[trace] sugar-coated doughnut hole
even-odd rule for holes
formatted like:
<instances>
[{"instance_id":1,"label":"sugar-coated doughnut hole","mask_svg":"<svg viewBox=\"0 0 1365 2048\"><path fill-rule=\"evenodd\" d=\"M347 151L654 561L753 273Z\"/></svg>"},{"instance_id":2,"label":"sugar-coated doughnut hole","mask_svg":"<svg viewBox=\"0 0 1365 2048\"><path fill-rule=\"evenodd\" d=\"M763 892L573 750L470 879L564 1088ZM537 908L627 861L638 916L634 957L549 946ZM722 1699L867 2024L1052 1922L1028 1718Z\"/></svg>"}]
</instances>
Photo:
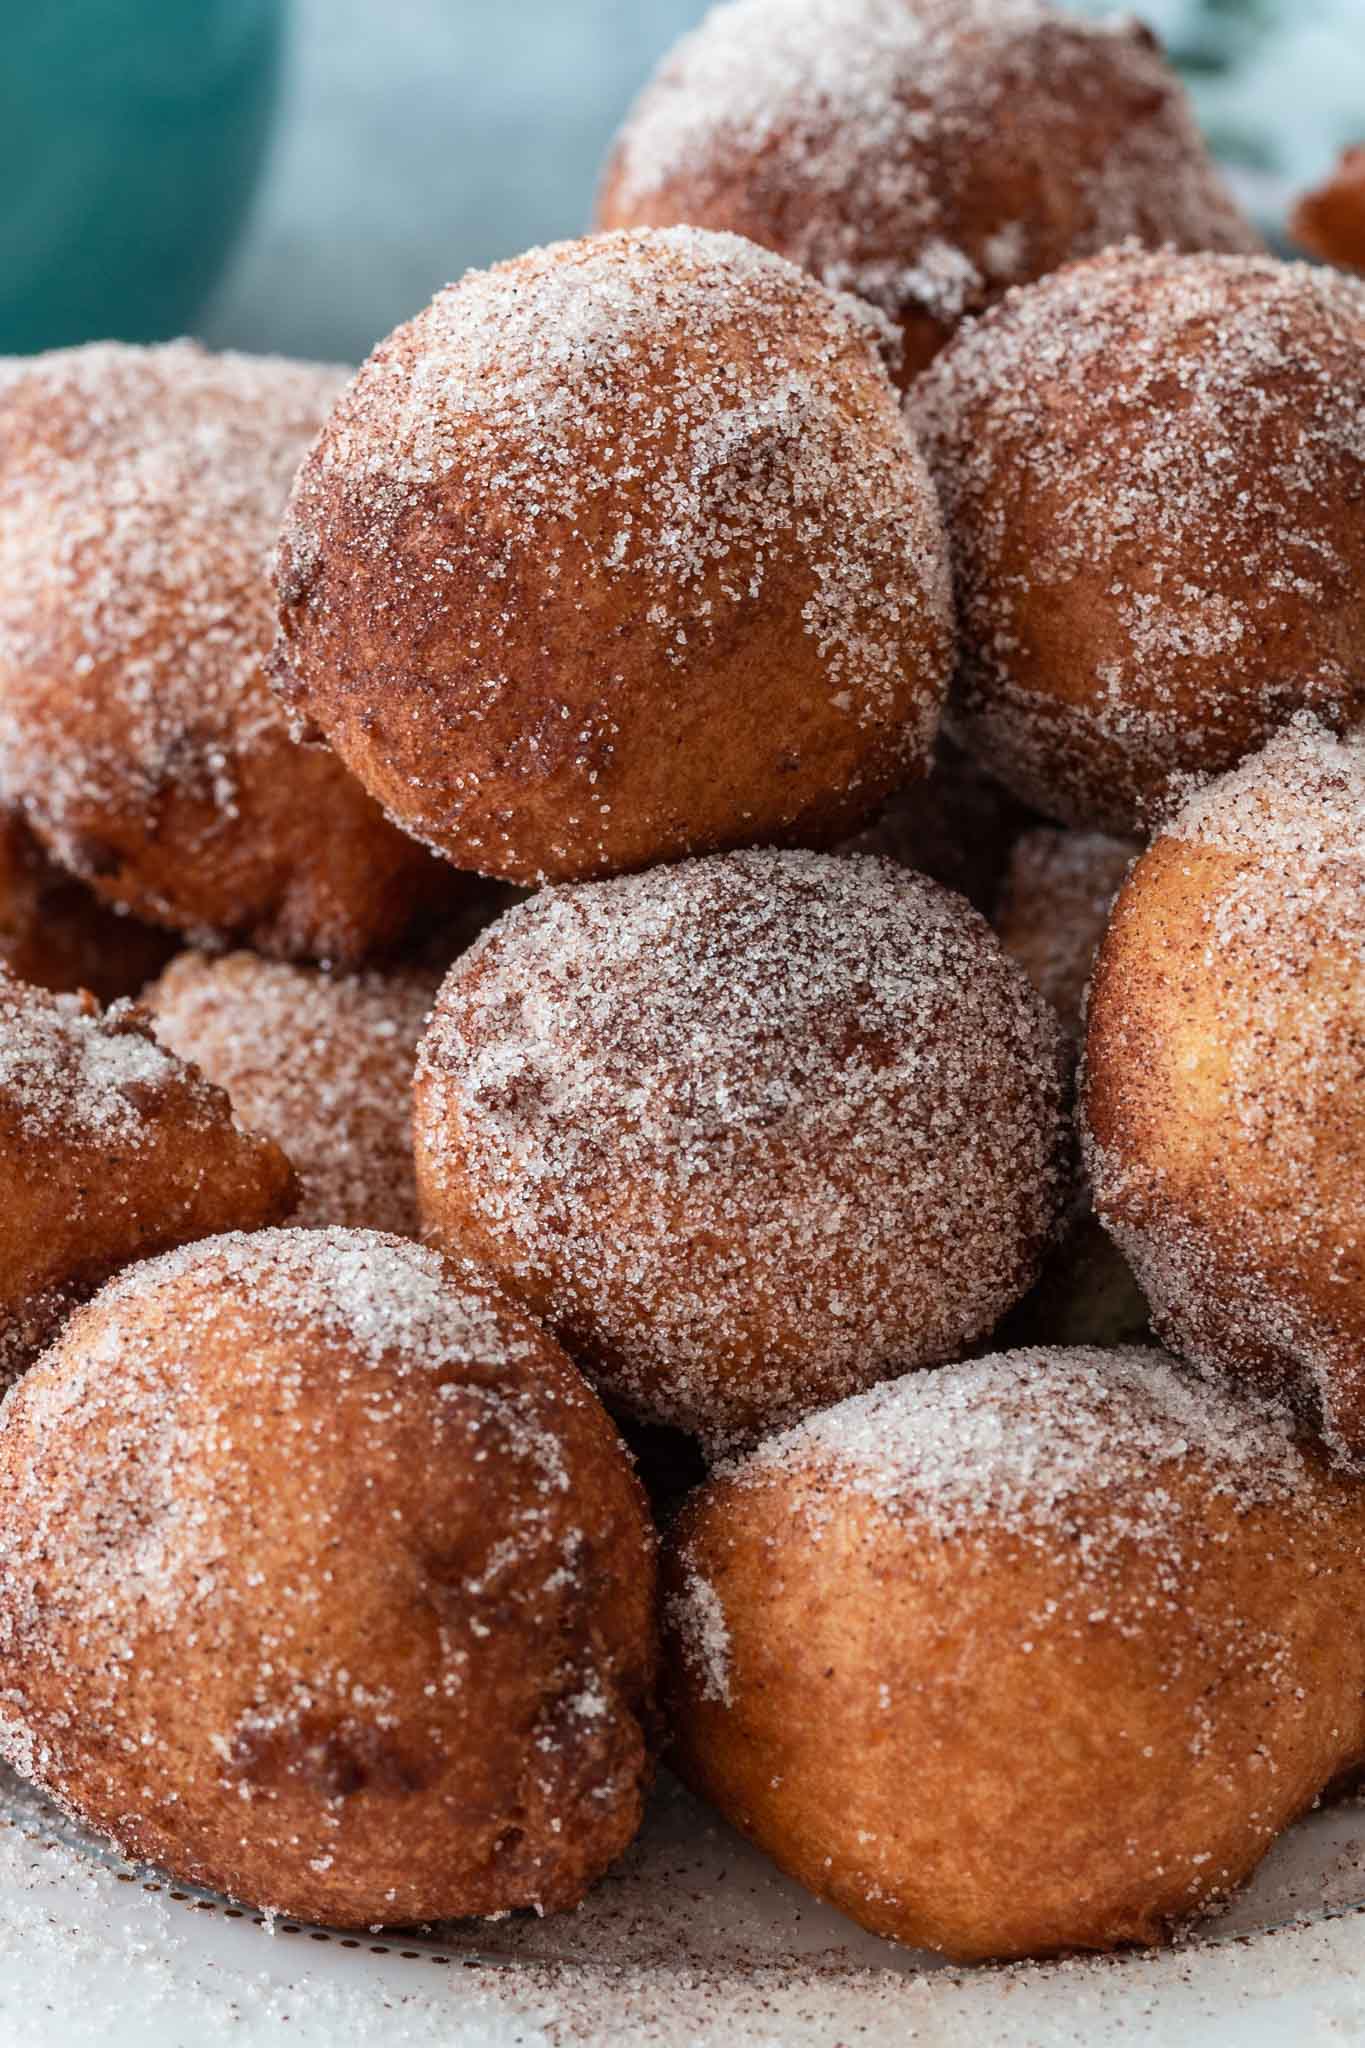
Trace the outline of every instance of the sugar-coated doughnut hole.
<instances>
[{"instance_id":1,"label":"sugar-coated doughnut hole","mask_svg":"<svg viewBox=\"0 0 1365 2048\"><path fill-rule=\"evenodd\" d=\"M300 1201L292 1219L298 1226L345 1225L416 1237L418 1228L411 1136L411 1090L417 1045L441 978L430 971L400 970L343 975L239 952L219 958L183 953L145 994L158 1039L223 1087L243 1121L287 1147L300 1181Z\"/></svg>"},{"instance_id":2,"label":"sugar-coated doughnut hole","mask_svg":"<svg viewBox=\"0 0 1365 2048\"><path fill-rule=\"evenodd\" d=\"M224 1093L155 1041L146 1014L124 1001L103 1013L90 995L56 994L20 983L0 969L0 1344L0 1385L29 1362L71 1307L125 1263L209 1234L276 1223L291 1212L298 1192L290 1163L277 1144L240 1126Z\"/></svg>"},{"instance_id":3,"label":"sugar-coated doughnut hole","mask_svg":"<svg viewBox=\"0 0 1365 2048\"><path fill-rule=\"evenodd\" d=\"M1150 246L1247 251L1258 245L1209 158L1181 86L1149 31L1129 18L1102 23L1081 21L1037 0L727 0L668 55L622 130L604 176L597 215L606 228L684 221L737 232L781 252L837 288L859 293L894 322L905 380L923 368L963 318L993 303L1006 289L1131 236Z\"/></svg>"},{"instance_id":4,"label":"sugar-coated doughnut hole","mask_svg":"<svg viewBox=\"0 0 1365 2048\"><path fill-rule=\"evenodd\" d=\"M1365 710L1365 282L1319 268L1249 257L1127 251L1111 251L1019 290L956 338L918 385L912 399L950 524L963 648L950 717L953 732L1026 801L1062 822L1119 833L1150 828L1191 782L1231 768L1300 707L1342 727Z\"/></svg>"},{"instance_id":5,"label":"sugar-coated doughnut hole","mask_svg":"<svg viewBox=\"0 0 1365 2048\"><path fill-rule=\"evenodd\" d=\"M1328 180L1301 198L1293 211L1290 226L1293 237L1304 249L1330 262L1365 274L1365 145L1345 149Z\"/></svg>"},{"instance_id":6,"label":"sugar-coated doughnut hole","mask_svg":"<svg viewBox=\"0 0 1365 2048\"><path fill-rule=\"evenodd\" d=\"M1085 993L1116 894L1141 847L1139 842L1103 834L1039 826L1022 833L1014 842L992 922L1006 950L1023 966L1039 991L1052 1005L1070 1034L1079 1038L1082 1028Z\"/></svg>"},{"instance_id":7,"label":"sugar-coated doughnut hole","mask_svg":"<svg viewBox=\"0 0 1365 2048\"><path fill-rule=\"evenodd\" d=\"M293 1231L222 1237L129 1271L77 1315L0 1416L0 1753L133 1856L256 1905L334 1924L366 1925L571 1906L636 1832L648 1775L654 1648L654 1540L637 1482L611 1423L557 1347L476 1275L449 1270L434 1252L375 1232Z\"/></svg>"},{"instance_id":8,"label":"sugar-coated doughnut hole","mask_svg":"<svg viewBox=\"0 0 1365 2048\"><path fill-rule=\"evenodd\" d=\"M739 238L679 229L603 236L534 251L452 286L380 345L340 400L295 483L278 556L280 685L302 724L322 731L393 817L460 865L520 883L595 876L718 847L771 841L830 842L859 825L894 787L926 771L947 680L951 638L946 549L933 490L877 353L873 316Z\"/></svg>"},{"instance_id":9,"label":"sugar-coated doughnut hole","mask_svg":"<svg viewBox=\"0 0 1365 2048\"><path fill-rule=\"evenodd\" d=\"M1155 1942L1241 1883L1275 1839L1365 1747L1360 1633L1341 1620L1358 1609L1365 1569L1365 1495L1295 1443L1282 1414L1192 1379L1156 1351L1018 1351L883 1384L775 1437L694 1494L671 1532L664 1576L668 1667L677 1767L735 1824L810 1888L877 1932L966 1961Z\"/></svg>"},{"instance_id":10,"label":"sugar-coated doughnut hole","mask_svg":"<svg viewBox=\"0 0 1365 2048\"><path fill-rule=\"evenodd\" d=\"M1087 1158L1097 1211L1132 1263L1163 1339L1199 1365L1292 1397L1343 1459L1365 1466L1365 743L1337 741L1303 714L1257 756L1189 801L1138 862L1120 895L1098 961L1089 1008L1084 1094Z\"/></svg>"},{"instance_id":11,"label":"sugar-coated doughnut hole","mask_svg":"<svg viewBox=\"0 0 1365 2048\"><path fill-rule=\"evenodd\" d=\"M455 967L444 986L419 1058L415 1131L421 1212L435 1239L485 1262L559 1334L611 1403L713 1441L766 1428L891 1374L943 1360L986 1333L1033 1281L1071 1190L1066 1046L1056 1019L976 911L929 879L876 858L765 851L720 856L605 882L548 890L503 917Z\"/></svg>"},{"instance_id":12,"label":"sugar-coated doughnut hole","mask_svg":"<svg viewBox=\"0 0 1365 2048\"><path fill-rule=\"evenodd\" d=\"M239 939L284 955L351 960L393 939L450 889L445 870L395 830L332 754L296 747L263 672L273 636L267 560L293 472L344 380L341 370L271 358L211 354L187 342L147 348L102 344L0 363L0 802L19 811L53 856L107 901L201 940Z\"/></svg>"}]
</instances>

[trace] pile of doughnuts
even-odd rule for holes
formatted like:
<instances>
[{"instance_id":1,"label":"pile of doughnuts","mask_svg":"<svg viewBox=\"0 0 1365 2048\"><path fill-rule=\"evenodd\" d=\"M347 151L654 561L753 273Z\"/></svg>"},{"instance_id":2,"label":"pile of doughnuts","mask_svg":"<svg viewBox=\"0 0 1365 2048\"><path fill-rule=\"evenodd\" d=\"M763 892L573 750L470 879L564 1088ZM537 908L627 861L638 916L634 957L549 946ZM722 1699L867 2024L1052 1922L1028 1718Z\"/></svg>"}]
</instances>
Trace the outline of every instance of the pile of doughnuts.
<instances>
[{"instance_id":1,"label":"pile of doughnuts","mask_svg":"<svg viewBox=\"0 0 1365 2048\"><path fill-rule=\"evenodd\" d=\"M359 371L113 343L0 364L0 1581L0 1756L128 1854L261 1907L353 1927L574 1906L636 1835L658 1757L791 1873L873 1931L969 1961L1157 1943L1229 1894L1283 1830L1365 1757L1365 281L1265 255L1209 162L1180 89L1146 30L1086 24L1036 0L725 0L662 66L610 154L595 233L465 276L380 344Z\"/></svg>"}]
</instances>

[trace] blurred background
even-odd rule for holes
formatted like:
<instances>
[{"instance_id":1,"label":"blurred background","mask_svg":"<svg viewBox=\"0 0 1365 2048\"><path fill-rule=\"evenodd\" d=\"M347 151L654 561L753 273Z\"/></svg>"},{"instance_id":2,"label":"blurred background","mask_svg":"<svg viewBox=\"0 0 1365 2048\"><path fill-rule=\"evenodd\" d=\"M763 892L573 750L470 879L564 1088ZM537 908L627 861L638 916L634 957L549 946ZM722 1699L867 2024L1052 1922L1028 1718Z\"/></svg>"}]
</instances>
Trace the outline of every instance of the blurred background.
<instances>
[{"instance_id":1,"label":"blurred background","mask_svg":"<svg viewBox=\"0 0 1365 2048\"><path fill-rule=\"evenodd\" d=\"M100 334L142 339L189 330L215 344L353 361L462 269L583 228L605 146L631 98L665 48L705 11L705 0L7 0L0 86L0 351L25 350ZM1365 138L1365 0L1137 0L1182 66L1216 146L1272 228L1283 216L1286 193L1322 177L1342 145ZM1074 0L1080 12L1110 13L1110 5Z\"/></svg>"}]
</instances>

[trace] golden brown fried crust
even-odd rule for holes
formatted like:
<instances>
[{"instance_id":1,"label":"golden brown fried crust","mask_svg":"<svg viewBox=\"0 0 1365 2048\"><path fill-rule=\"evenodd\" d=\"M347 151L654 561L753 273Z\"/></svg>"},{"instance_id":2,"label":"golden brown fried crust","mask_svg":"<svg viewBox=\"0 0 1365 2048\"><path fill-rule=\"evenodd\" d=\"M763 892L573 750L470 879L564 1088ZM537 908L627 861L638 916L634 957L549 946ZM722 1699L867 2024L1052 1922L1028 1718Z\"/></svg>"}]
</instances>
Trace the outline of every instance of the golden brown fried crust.
<instances>
[{"instance_id":1,"label":"golden brown fried crust","mask_svg":"<svg viewBox=\"0 0 1365 2048\"><path fill-rule=\"evenodd\" d=\"M309 365L222 355L177 344L152 350L106 345L42 355L0 376L0 789L58 861L107 901L198 939L241 940L282 955L351 961L399 937L445 877L429 857L393 828L333 756L295 746L262 671L273 631L265 561L293 467L324 419L342 373Z\"/></svg>"},{"instance_id":2,"label":"golden brown fried crust","mask_svg":"<svg viewBox=\"0 0 1365 2048\"><path fill-rule=\"evenodd\" d=\"M1365 145L1344 150L1332 176L1320 187L1300 199L1291 218L1291 234L1302 247L1329 262L1365 273Z\"/></svg>"},{"instance_id":3,"label":"golden brown fried crust","mask_svg":"<svg viewBox=\"0 0 1365 2048\"><path fill-rule=\"evenodd\" d=\"M226 1095L194 1069L157 1046L146 1014L125 1003L102 1015L91 996L57 996L23 985L0 972L0 1177L6 1193L0 1216L0 1372L11 1374L29 1361L73 1302L87 1296L106 1276L131 1261L225 1229L251 1229L279 1221L292 1212L297 1192L293 1170L279 1146L238 1126Z\"/></svg>"},{"instance_id":4,"label":"golden brown fried crust","mask_svg":"<svg viewBox=\"0 0 1365 2048\"><path fill-rule=\"evenodd\" d=\"M1048 1408L1048 1354L1014 1354L1045 1398L1031 1489L1002 1509L969 1415L941 1447L946 1466L961 1457L982 1501L955 1518L896 1479L853 1484L797 1446L760 1469L715 1479L691 1500L668 1537L665 1570L666 1661L675 1739L671 1759L688 1781L801 1882L875 1932L967 1962L1154 1943L1243 1881L1273 1841L1365 1742L1359 1641L1340 1619L1359 1597L1365 1542L1360 1491L1305 1457L1290 1493L1257 1498L1244 1474L1178 1442L1123 1460L1124 1415L1100 1412L1091 1481L1055 1501L1049 1442L1076 1419L1074 1389ZM913 1391L932 1399L961 1375L978 1374L972 1402L989 1408L995 1359L883 1387L865 1401ZM1055 1359L1087 1357L1096 1376L1151 1353L1055 1353Z\"/></svg>"},{"instance_id":5,"label":"golden brown fried crust","mask_svg":"<svg viewBox=\"0 0 1365 2048\"><path fill-rule=\"evenodd\" d=\"M1342 729L1365 712L1360 652L1365 640L1365 284L1319 267L1248 258L1112 251L1021 290L961 332L916 388L911 403L939 484L953 544L963 654L949 715L954 734L1028 803L1065 823L1121 834L1148 831L1191 783L1230 768L1302 706Z\"/></svg>"},{"instance_id":6,"label":"golden brown fried crust","mask_svg":"<svg viewBox=\"0 0 1365 2048\"><path fill-rule=\"evenodd\" d=\"M893 786L924 772L950 658L946 546L922 465L866 331L806 277L734 239L680 234L571 242L466 279L382 344L348 390L298 476L279 549L279 688L300 719L327 738L391 814L458 864L518 883L597 876L724 845L831 841L861 822Z\"/></svg>"},{"instance_id":7,"label":"golden brown fried crust","mask_svg":"<svg viewBox=\"0 0 1365 2048\"><path fill-rule=\"evenodd\" d=\"M1181 86L1144 26L1079 23L1043 7L964 6L961 0L906 0L903 25L887 5L775 7L751 0L746 7L718 9L668 57L631 116L604 172L596 219L604 229L689 222L739 233L802 264L831 285L863 294L898 323L902 380L909 384L966 317L994 303L1007 289L1130 236L1149 246L1247 251L1260 245L1208 157Z\"/></svg>"},{"instance_id":8,"label":"golden brown fried crust","mask_svg":"<svg viewBox=\"0 0 1365 2048\"><path fill-rule=\"evenodd\" d=\"M178 939L135 918L109 909L84 885L51 863L17 814L0 812L0 963L21 981L57 992L87 989L103 1004L135 995L162 970L179 946Z\"/></svg>"},{"instance_id":9,"label":"golden brown fried crust","mask_svg":"<svg viewBox=\"0 0 1365 2048\"><path fill-rule=\"evenodd\" d=\"M1365 982L1363 975L1365 855L1357 749L1286 734L1180 816L1138 863L1120 896L1098 961L1090 1000L1083 1106L1096 1210L1134 1266L1163 1340L1202 1366L1290 1395L1345 1459L1365 1459ZM1354 796L1343 806L1339 770L1346 763ZM1232 822L1239 840L1220 844Z\"/></svg>"},{"instance_id":10,"label":"golden brown fried crust","mask_svg":"<svg viewBox=\"0 0 1365 2048\"><path fill-rule=\"evenodd\" d=\"M571 1907L635 1833L649 1776L654 1663L654 1539L640 1489L609 1420L557 1347L476 1276L445 1268L434 1253L371 1232L289 1232L219 1239L125 1275L78 1315L8 1408L0 1432L4 1634L0 1739L8 1755L129 1854L258 1905L341 1926Z\"/></svg>"}]
</instances>

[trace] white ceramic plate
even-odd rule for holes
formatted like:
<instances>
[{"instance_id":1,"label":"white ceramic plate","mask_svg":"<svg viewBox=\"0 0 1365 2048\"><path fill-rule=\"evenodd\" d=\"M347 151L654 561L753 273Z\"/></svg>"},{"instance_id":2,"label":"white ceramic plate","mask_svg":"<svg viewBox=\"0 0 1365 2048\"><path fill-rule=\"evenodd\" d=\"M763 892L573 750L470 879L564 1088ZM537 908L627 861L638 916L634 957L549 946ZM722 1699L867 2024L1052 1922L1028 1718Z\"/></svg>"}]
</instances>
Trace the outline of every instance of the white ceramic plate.
<instances>
[{"instance_id":1,"label":"white ceramic plate","mask_svg":"<svg viewBox=\"0 0 1365 2048\"><path fill-rule=\"evenodd\" d=\"M1322 2044L1365 2039L1365 1812L1346 1802L1309 1817L1275 1848L1250 1890L1196 1938L1166 1955L962 1972L873 1938L810 1898L664 1777L639 1844L575 1915L451 1926L423 1936L339 1934L253 1914L131 1866L83 1835L15 1780L0 1777L0 2041L7 2047L195 2048L218 2039L245 2048L286 2040L300 2048L526 2048L604 2043L865 2044L931 2043L933 2048L1101 2048L1101 2044Z\"/></svg>"}]
</instances>

